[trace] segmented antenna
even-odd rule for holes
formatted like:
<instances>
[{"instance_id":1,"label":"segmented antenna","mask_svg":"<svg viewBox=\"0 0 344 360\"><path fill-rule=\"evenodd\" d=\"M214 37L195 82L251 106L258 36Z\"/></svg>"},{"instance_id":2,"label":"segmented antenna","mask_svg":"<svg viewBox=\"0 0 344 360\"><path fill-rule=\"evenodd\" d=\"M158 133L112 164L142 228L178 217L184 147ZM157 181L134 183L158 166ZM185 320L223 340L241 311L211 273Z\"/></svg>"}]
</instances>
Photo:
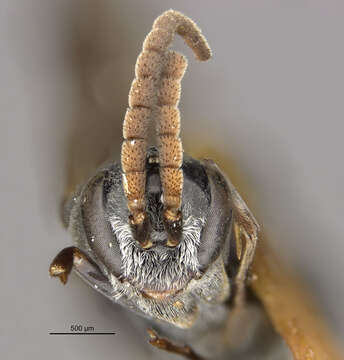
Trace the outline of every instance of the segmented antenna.
<instances>
[{"instance_id":1,"label":"segmented antenna","mask_svg":"<svg viewBox=\"0 0 344 360\"><path fill-rule=\"evenodd\" d=\"M155 20L152 30L147 36L143 44L143 49L137 60L135 71L135 77L129 93L129 106L125 116L123 128L123 141L121 157L124 189L127 198L131 224L136 232L136 238L143 246L147 245L149 233L148 228L149 224L145 212L145 192L146 174L145 170L147 147L147 131L150 119L156 119L159 153L160 175L163 193L165 227L167 225L167 230L175 235L181 230L181 203L183 183L183 174L181 168L183 157L183 151L180 136L180 114L177 107L180 99L181 81L187 66L187 60L183 55L168 50L173 40L175 33L179 34L191 48L199 60L204 61L211 57L211 51L206 40L195 23L180 12L170 10L165 12Z\"/></svg>"}]
</instances>

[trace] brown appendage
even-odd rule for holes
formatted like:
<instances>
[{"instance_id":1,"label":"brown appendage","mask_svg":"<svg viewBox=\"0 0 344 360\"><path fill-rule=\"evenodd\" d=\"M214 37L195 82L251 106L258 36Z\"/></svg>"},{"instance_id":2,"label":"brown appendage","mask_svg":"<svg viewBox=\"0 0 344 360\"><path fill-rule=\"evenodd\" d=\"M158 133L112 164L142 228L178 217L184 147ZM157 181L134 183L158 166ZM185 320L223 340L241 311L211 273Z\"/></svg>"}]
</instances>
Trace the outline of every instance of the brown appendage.
<instances>
[{"instance_id":1,"label":"brown appendage","mask_svg":"<svg viewBox=\"0 0 344 360\"><path fill-rule=\"evenodd\" d=\"M180 346L174 344L170 341L169 340L164 338L160 338L156 332L152 329L147 329L148 333L150 337L149 343L155 347L172 353L180 355L188 359L195 360L205 360L193 351L188 345Z\"/></svg>"},{"instance_id":2,"label":"brown appendage","mask_svg":"<svg viewBox=\"0 0 344 360\"><path fill-rule=\"evenodd\" d=\"M73 267L74 261L80 259L85 258L85 255L81 252L80 252L78 248L72 246L65 248L59 252L53 260L49 268L50 276L57 277L60 279L63 284L66 284L68 277L71 272Z\"/></svg>"},{"instance_id":3,"label":"brown appendage","mask_svg":"<svg viewBox=\"0 0 344 360\"><path fill-rule=\"evenodd\" d=\"M135 238L142 244L147 245L149 234L147 230L149 226L145 211L145 184L146 180L145 165L147 149L147 129L151 118L156 118L159 150L160 173L165 211L165 226L173 238L170 242L170 246L176 246L181 233L182 220L180 211L183 185L183 176L181 168L183 157L183 150L179 135L180 129L180 116L178 108L181 88L181 81L187 65L187 61L183 55L168 50L176 33L183 37L185 41L193 50L198 59L203 61L211 58L211 50L197 25L190 19L178 12L169 10L157 18L153 25L152 31L148 34L143 44L143 49L138 58L135 69L135 77L129 93L129 108L124 120L123 131L124 139L121 160L122 164L124 189L128 202L128 208L130 212L130 221L133 227Z\"/></svg>"}]
</instances>

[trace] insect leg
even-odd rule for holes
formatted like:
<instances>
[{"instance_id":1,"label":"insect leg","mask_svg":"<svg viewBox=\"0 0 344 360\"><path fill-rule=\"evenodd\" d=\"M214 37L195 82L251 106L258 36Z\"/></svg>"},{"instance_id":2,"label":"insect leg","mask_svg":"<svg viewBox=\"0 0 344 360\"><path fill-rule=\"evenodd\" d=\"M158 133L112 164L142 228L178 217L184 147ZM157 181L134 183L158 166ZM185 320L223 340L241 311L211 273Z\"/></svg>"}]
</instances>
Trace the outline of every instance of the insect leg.
<instances>
[{"instance_id":1,"label":"insect leg","mask_svg":"<svg viewBox=\"0 0 344 360\"><path fill-rule=\"evenodd\" d=\"M52 262L49 268L49 272L51 276L59 278L63 284L66 284L68 277L72 270L73 270L87 283L99 292L113 301L113 289L107 277L102 272L98 266L89 256L79 249L73 246L65 248L59 252Z\"/></svg>"},{"instance_id":2,"label":"insect leg","mask_svg":"<svg viewBox=\"0 0 344 360\"><path fill-rule=\"evenodd\" d=\"M244 303L245 291L245 285L248 270L253 260L256 248L258 237L259 225L245 203L232 184L228 181L229 189L230 187L231 200L233 208L234 220L233 228L234 232L234 236L236 243L237 255L239 262L239 267L235 279L235 283L236 291L234 301L234 306L240 306Z\"/></svg>"},{"instance_id":3,"label":"insect leg","mask_svg":"<svg viewBox=\"0 0 344 360\"><path fill-rule=\"evenodd\" d=\"M195 360L206 360L197 354L188 346L187 345L181 346L176 345L164 338L160 338L156 332L152 329L147 329L148 332L150 337L149 343L155 347L173 353L183 356L188 359Z\"/></svg>"},{"instance_id":4,"label":"insect leg","mask_svg":"<svg viewBox=\"0 0 344 360\"><path fill-rule=\"evenodd\" d=\"M69 275L73 267L74 260L74 256L78 256L78 249L75 247L69 247L65 248L58 253L52 262L49 268L49 272L51 276L59 278L63 284L66 284Z\"/></svg>"},{"instance_id":5,"label":"insect leg","mask_svg":"<svg viewBox=\"0 0 344 360\"><path fill-rule=\"evenodd\" d=\"M62 249L56 256L53 260L49 268L49 272L52 277L58 277L64 285L66 284L69 275L73 269L82 277L88 282L95 286L96 283L103 284L109 280L102 273L98 266L82 251L76 247L72 246Z\"/></svg>"},{"instance_id":6,"label":"insect leg","mask_svg":"<svg viewBox=\"0 0 344 360\"><path fill-rule=\"evenodd\" d=\"M235 288L234 303L235 307L240 307L244 304L245 298L245 288L248 270L253 260L254 255L258 238L256 234L250 234L243 228L234 219L234 234L237 246L237 255L240 262L239 267L237 273L235 277Z\"/></svg>"}]
</instances>

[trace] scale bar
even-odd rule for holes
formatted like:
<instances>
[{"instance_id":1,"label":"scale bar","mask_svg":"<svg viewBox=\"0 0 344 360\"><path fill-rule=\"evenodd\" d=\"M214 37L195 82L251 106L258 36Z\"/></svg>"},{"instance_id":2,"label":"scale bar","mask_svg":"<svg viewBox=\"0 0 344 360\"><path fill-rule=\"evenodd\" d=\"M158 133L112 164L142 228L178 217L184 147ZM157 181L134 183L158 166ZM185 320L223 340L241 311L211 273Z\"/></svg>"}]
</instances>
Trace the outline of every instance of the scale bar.
<instances>
[{"instance_id":1,"label":"scale bar","mask_svg":"<svg viewBox=\"0 0 344 360\"><path fill-rule=\"evenodd\" d=\"M49 335L114 335L117 333L113 332L50 332Z\"/></svg>"}]
</instances>

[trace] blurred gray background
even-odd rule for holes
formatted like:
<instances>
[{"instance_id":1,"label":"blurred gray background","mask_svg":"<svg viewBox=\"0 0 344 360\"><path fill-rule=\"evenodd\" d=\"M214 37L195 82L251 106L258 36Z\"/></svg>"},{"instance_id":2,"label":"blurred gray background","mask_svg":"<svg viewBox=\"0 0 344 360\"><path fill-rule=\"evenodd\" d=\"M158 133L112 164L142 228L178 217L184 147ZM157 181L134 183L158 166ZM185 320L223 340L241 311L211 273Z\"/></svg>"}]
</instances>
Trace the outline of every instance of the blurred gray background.
<instances>
[{"instance_id":1,"label":"blurred gray background","mask_svg":"<svg viewBox=\"0 0 344 360\"><path fill-rule=\"evenodd\" d=\"M94 292L73 275L65 287L48 277L48 264L60 249L72 243L60 221L60 204L64 193L88 176L109 154L120 150L122 120L127 106L127 94L134 75L134 65L145 35L150 31L153 20L166 9L173 8L183 12L199 23L213 50L214 58L206 64L195 61L190 50L178 39L174 46L189 57L189 67L184 79L181 104L182 118L182 136L186 150L192 153L208 153L218 161L226 159L233 170L229 175L257 217L274 247L306 281L339 339L343 339L344 331L343 297L344 201L343 183L344 57L343 41L344 23L344 5L342 1L291 0L279 1L233 1L33 0L2 0L0 4L1 140L1 251L0 260L1 292L0 345L3 359L62 359L147 359L151 357L143 330L135 328L135 318ZM51 331L68 331L71 324L93 325L97 331L116 331L116 336L92 337L55 337L47 335ZM159 354L156 358L174 359L173 355Z\"/></svg>"}]
</instances>

